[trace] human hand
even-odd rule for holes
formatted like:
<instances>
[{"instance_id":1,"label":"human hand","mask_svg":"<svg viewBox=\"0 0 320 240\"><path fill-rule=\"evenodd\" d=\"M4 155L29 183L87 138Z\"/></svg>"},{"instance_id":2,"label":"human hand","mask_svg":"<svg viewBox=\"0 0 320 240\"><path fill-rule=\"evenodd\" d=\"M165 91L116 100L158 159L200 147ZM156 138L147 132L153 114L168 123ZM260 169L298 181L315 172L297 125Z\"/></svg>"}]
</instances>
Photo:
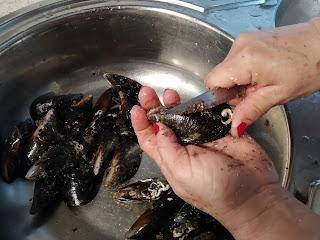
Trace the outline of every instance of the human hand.
<instances>
[{"instance_id":1,"label":"human hand","mask_svg":"<svg viewBox=\"0 0 320 240\"><path fill-rule=\"evenodd\" d=\"M191 145L183 146L178 143L175 134L167 127L160 123L154 126L147 120L146 113L149 109L160 106L160 101L153 89L144 86L140 91L139 98L141 106L136 106L132 109L131 114L132 124L136 133L140 146L151 158L155 160L176 194L192 205L212 215L227 226L230 220L224 218L257 194L270 185L278 183L278 176L271 161L261 148L254 140L247 136L240 138L235 138L230 135L211 143L206 144L199 146ZM171 105L179 102L179 96L174 90L166 90L164 94L164 101L165 105Z\"/></svg>"},{"instance_id":2,"label":"human hand","mask_svg":"<svg viewBox=\"0 0 320 240\"><path fill-rule=\"evenodd\" d=\"M244 128L260 117L272 107L276 105L285 103L295 98L307 95L315 91L320 89L320 35L318 30L320 29L320 20L314 20L308 23L301 24L278 28L274 30L240 34L236 39L226 59L209 73L205 79L205 83L208 88L213 89L217 87L228 88L238 85L242 85L247 86L245 96L241 99L234 100L230 103L236 105L234 112L231 132L233 136L237 136L244 132Z\"/></svg>"}]
</instances>

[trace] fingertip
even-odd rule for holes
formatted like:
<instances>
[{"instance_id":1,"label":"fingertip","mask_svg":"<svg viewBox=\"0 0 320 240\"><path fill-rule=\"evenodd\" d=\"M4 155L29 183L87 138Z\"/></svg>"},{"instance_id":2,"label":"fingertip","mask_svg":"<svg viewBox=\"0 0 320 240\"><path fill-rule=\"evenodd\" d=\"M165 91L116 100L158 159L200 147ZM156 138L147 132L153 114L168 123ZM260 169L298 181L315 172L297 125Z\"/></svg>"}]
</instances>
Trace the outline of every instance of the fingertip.
<instances>
[{"instance_id":1,"label":"fingertip","mask_svg":"<svg viewBox=\"0 0 320 240\"><path fill-rule=\"evenodd\" d=\"M159 99L154 89L150 87L146 86L142 86L144 87L141 87L138 97L140 103L143 108L148 109L154 108L160 106L161 104Z\"/></svg>"},{"instance_id":2,"label":"fingertip","mask_svg":"<svg viewBox=\"0 0 320 240\"><path fill-rule=\"evenodd\" d=\"M163 95L163 100L165 105L168 106L175 105L180 103L180 97L177 91L172 89L165 89Z\"/></svg>"},{"instance_id":3,"label":"fingertip","mask_svg":"<svg viewBox=\"0 0 320 240\"><path fill-rule=\"evenodd\" d=\"M130 113L131 115L131 119L132 125L135 131L140 131L149 127L150 125L150 124L146 116L146 111L141 107L136 105L131 109Z\"/></svg>"}]
</instances>

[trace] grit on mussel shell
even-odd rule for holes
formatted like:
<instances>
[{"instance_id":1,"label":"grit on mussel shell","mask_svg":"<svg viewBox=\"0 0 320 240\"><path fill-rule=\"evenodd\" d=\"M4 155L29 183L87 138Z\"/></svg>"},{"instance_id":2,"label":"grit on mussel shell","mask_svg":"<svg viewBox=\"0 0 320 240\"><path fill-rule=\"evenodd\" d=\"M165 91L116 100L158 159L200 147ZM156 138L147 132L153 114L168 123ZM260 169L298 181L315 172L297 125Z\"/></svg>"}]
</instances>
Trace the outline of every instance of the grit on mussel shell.
<instances>
[{"instance_id":1,"label":"grit on mussel shell","mask_svg":"<svg viewBox=\"0 0 320 240\"><path fill-rule=\"evenodd\" d=\"M31 104L30 109L30 114L33 120L36 121L40 121L50 110L54 109L58 109L62 110L70 108L71 105L75 104L80 101L84 97L83 94L56 95L58 94L53 92L49 92L36 98Z\"/></svg>"},{"instance_id":2,"label":"grit on mussel shell","mask_svg":"<svg viewBox=\"0 0 320 240\"><path fill-rule=\"evenodd\" d=\"M171 239L192 239L195 237L200 235L205 232L210 232L216 237L219 231L220 225L216 220L209 215L194 207L187 203L186 202L175 216L173 220L173 224L169 227L170 229Z\"/></svg>"},{"instance_id":3,"label":"grit on mussel shell","mask_svg":"<svg viewBox=\"0 0 320 240\"><path fill-rule=\"evenodd\" d=\"M171 188L167 181L162 179L154 178L147 178L149 179L140 180L138 181L123 187L118 190L115 194L115 198L119 200L120 201L155 201L163 198L167 196L171 193Z\"/></svg>"},{"instance_id":4,"label":"grit on mussel shell","mask_svg":"<svg viewBox=\"0 0 320 240\"><path fill-rule=\"evenodd\" d=\"M94 114L91 122L88 127L84 130L82 138L84 146L86 151L89 155L96 151L102 139L102 135L104 137L110 138L110 136L105 136L106 131L108 132L115 128L117 119L119 115L119 106L113 99L114 93L114 89L107 89L98 100L94 107Z\"/></svg>"},{"instance_id":5,"label":"grit on mussel shell","mask_svg":"<svg viewBox=\"0 0 320 240\"><path fill-rule=\"evenodd\" d=\"M158 236L157 236L163 227L167 225L173 217L180 209L184 202L179 198L173 194L171 196L160 200L156 202L155 206L146 210L135 222L131 227L126 234L126 239L137 239L135 240L144 239L158 239Z\"/></svg>"},{"instance_id":6,"label":"grit on mussel shell","mask_svg":"<svg viewBox=\"0 0 320 240\"><path fill-rule=\"evenodd\" d=\"M50 146L48 149L30 169L27 174L26 178L35 182L33 201L30 213L35 214L44 210L49 206L56 201L61 198L61 191L60 189L63 184L63 172L67 162L73 161L73 153L70 148L66 145L56 145L54 146Z\"/></svg>"},{"instance_id":7,"label":"grit on mussel shell","mask_svg":"<svg viewBox=\"0 0 320 240\"><path fill-rule=\"evenodd\" d=\"M182 113L173 113L166 111L171 108L159 108L150 110L147 115L148 119L153 123L160 122L166 125L174 131L178 138L181 143L188 144L201 144L215 140L224 137L229 131L231 127L231 123L232 113L231 107L227 104L222 104L215 107L208 109L200 111L195 107L194 110L190 109Z\"/></svg>"},{"instance_id":8,"label":"grit on mussel shell","mask_svg":"<svg viewBox=\"0 0 320 240\"><path fill-rule=\"evenodd\" d=\"M36 214L45 211L47 208L61 199L60 189L59 188L60 184L56 181L56 177L53 177L49 176L47 177L39 180L35 182L33 198L32 205L30 210L30 214Z\"/></svg>"},{"instance_id":9,"label":"grit on mussel shell","mask_svg":"<svg viewBox=\"0 0 320 240\"><path fill-rule=\"evenodd\" d=\"M70 107L63 110L60 113L62 116L65 134L69 139L78 139L81 135L84 130L91 120L92 116L92 103L93 99L91 95L89 95L82 98L77 102L73 103Z\"/></svg>"},{"instance_id":10,"label":"grit on mussel shell","mask_svg":"<svg viewBox=\"0 0 320 240\"><path fill-rule=\"evenodd\" d=\"M37 161L42 154L48 150L49 146L54 145L58 143L65 142L65 137L63 133L63 128L62 124L58 119L55 110L51 109L40 122L37 128L33 134L31 138L31 143L27 151L27 156L29 160L33 163Z\"/></svg>"},{"instance_id":11,"label":"grit on mussel shell","mask_svg":"<svg viewBox=\"0 0 320 240\"><path fill-rule=\"evenodd\" d=\"M134 176L138 170L141 162L142 151L139 145L133 140L129 138L120 138L120 142L116 149L115 153L106 172L104 179L104 185L107 187L113 187L126 181Z\"/></svg>"},{"instance_id":12,"label":"grit on mussel shell","mask_svg":"<svg viewBox=\"0 0 320 240\"><path fill-rule=\"evenodd\" d=\"M1 175L4 180L8 183L12 182L18 177L24 177L28 169L31 165L27 158L26 151L29 141L35 129L35 123L30 119L28 119L23 122L19 123L13 130L8 137L2 147L0 154L0 161Z\"/></svg>"},{"instance_id":13,"label":"grit on mussel shell","mask_svg":"<svg viewBox=\"0 0 320 240\"><path fill-rule=\"evenodd\" d=\"M86 161L88 160L82 159L78 159L76 167L71 168L64 172L63 195L64 200L68 207L76 207L84 205L90 202L94 197L97 192L96 184L98 184L95 177L93 173L93 168L91 164Z\"/></svg>"}]
</instances>

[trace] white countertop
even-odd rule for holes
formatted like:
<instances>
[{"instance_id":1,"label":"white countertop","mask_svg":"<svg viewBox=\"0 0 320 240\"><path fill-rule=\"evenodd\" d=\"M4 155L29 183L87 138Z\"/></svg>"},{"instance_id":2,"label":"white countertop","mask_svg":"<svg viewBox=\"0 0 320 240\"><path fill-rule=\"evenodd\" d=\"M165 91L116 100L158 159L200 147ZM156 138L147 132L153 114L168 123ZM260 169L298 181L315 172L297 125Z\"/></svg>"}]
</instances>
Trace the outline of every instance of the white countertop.
<instances>
[{"instance_id":1,"label":"white countertop","mask_svg":"<svg viewBox=\"0 0 320 240\"><path fill-rule=\"evenodd\" d=\"M42 0L0 0L0 17L1 17L5 15L21 8L29 5L33 3L39 2Z\"/></svg>"}]
</instances>

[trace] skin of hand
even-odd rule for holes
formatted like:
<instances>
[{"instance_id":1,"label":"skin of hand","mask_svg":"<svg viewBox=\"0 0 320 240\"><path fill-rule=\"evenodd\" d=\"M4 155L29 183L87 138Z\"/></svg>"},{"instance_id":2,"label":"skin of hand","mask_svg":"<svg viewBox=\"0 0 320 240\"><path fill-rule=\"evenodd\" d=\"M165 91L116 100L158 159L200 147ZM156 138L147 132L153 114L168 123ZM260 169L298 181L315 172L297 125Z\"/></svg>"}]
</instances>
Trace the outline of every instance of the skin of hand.
<instances>
[{"instance_id":1,"label":"skin of hand","mask_svg":"<svg viewBox=\"0 0 320 240\"><path fill-rule=\"evenodd\" d=\"M278 28L268 31L262 31L240 34L236 39L229 53L223 62L216 66L205 78L205 85L210 89L214 89L219 87L226 88L230 88L239 85L246 86L246 91L244 97L232 101L229 103L236 106L234 111L231 135L237 136L244 132L244 128L260 117L272 107L279 104L283 104L291 100L299 97L308 95L313 92L320 89L320 19L315 19L307 23L300 24Z\"/></svg>"},{"instance_id":2,"label":"skin of hand","mask_svg":"<svg viewBox=\"0 0 320 240\"><path fill-rule=\"evenodd\" d=\"M263 239L284 239L283 237L288 235L288 227L296 227L290 223L291 218L288 213L295 212L291 208L298 209L296 214L303 217L302 212L306 215L305 219L311 215L315 220L316 217L282 188L278 183L279 179L272 162L261 148L254 140L247 136L240 138L229 136L210 143L199 146L191 145L183 146L178 143L175 135L169 128L162 124L153 125L147 120L146 113L149 109L160 106L160 101L154 90L148 87L142 87L139 96L141 106L135 106L131 111L132 124L141 147L151 158L155 160L176 194L192 205L210 214L220 221L238 240ZM166 106L174 104L180 101L179 95L174 90L165 90L163 100ZM291 239L308 239L295 237L308 236L300 231L293 234ZM279 214L287 213L287 218L282 218ZM274 233L278 234L278 238L274 238ZM274 231L271 226L276 227ZM277 225L272 224L277 221Z\"/></svg>"}]
</instances>

